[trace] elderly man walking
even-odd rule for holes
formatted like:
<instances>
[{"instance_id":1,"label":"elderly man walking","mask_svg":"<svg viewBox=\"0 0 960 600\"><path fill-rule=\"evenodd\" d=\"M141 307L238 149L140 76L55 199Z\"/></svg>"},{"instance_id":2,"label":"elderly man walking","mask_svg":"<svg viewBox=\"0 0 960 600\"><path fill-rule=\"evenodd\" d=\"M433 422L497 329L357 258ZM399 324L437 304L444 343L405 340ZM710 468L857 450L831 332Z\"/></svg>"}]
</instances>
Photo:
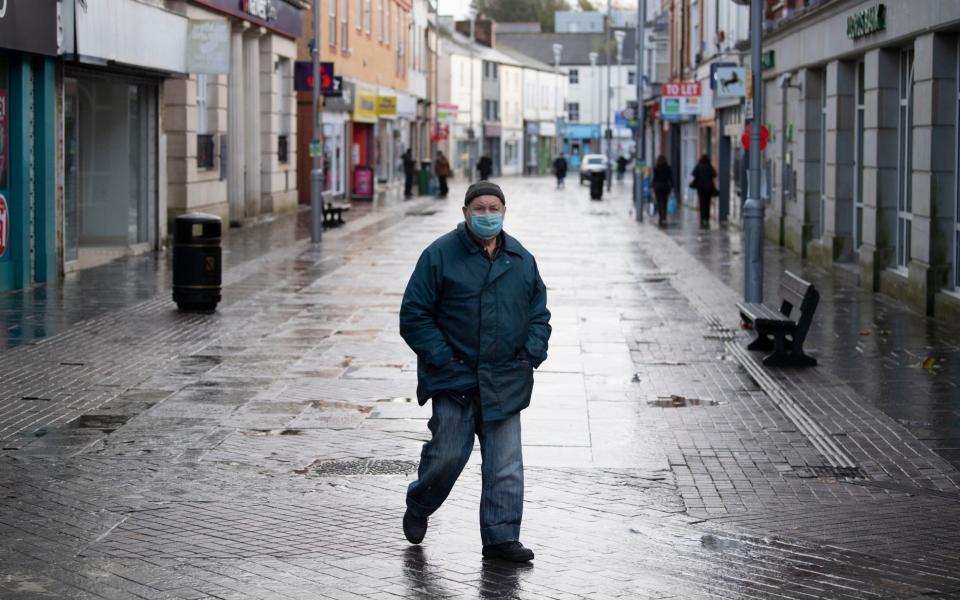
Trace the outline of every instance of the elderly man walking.
<instances>
[{"instance_id":1,"label":"elderly man walking","mask_svg":"<svg viewBox=\"0 0 960 600\"><path fill-rule=\"evenodd\" d=\"M533 387L533 370L546 359L550 328L545 289L533 257L518 241L501 230L506 209L504 193L498 185L481 180L468 188L463 207L464 223L435 241L422 253L406 289L400 312L400 334L418 356L418 401L422 405L432 398L431 440L423 445L417 480L408 486L403 527L406 538L415 545L423 541L430 515L441 506L470 457L476 435L480 442L482 461L482 489L480 505L480 530L484 557L519 562L531 561L535 554L519 542L523 500L523 470L521 448L520 411L529 405Z\"/></svg>"}]
</instances>

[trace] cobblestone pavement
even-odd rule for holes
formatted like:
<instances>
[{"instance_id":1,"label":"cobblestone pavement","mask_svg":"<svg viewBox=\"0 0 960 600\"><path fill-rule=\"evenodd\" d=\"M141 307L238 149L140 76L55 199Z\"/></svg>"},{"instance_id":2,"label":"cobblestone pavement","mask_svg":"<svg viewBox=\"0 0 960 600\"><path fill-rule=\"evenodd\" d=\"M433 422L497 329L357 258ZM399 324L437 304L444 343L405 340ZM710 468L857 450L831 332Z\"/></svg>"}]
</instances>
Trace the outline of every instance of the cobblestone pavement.
<instances>
[{"instance_id":1,"label":"cobblestone pavement","mask_svg":"<svg viewBox=\"0 0 960 600\"><path fill-rule=\"evenodd\" d=\"M173 309L159 268L126 282L127 296L111 301L106 286L63 287L74 312L34 311L28 301L0 297L9 322L21 323L25 313L53 315L48 330L19 335L0 356L0 598L960 598L960 473L904 425L886 414L855 375L845 379L829 368L797 372L763 369L743 346L726 277L683 237L630 221L624 187L597 203L574 184L557 193L547 179L504 179L508 200L507 228L535 253L548 289L554 328L550 357L537 373L533 404L523 415L527 492L523 539L538 552L533 566L519 568L481 559L477 520L479 486L478 451L445 506L433 517L423 547L409 547L400 530L404 489L414 471L429 412L414 402L415 360L397 333L397 310L404 285L420 249L458 221L459 202L421 201L372 213L327 236L320 248L296 241L296 228L281 220L248 236L250 253L225 273L225 300L215 315L180 315Z\"/></svg>"}]
</instances>

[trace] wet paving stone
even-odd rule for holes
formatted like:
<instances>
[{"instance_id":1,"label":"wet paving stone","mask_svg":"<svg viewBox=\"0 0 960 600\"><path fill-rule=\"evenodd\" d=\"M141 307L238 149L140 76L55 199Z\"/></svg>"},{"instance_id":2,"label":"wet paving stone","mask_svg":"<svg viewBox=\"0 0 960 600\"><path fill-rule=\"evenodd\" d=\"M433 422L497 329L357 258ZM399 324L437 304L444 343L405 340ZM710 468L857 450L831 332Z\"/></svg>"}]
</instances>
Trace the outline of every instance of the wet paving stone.
<instances>
[{"instance_id":1,"label":"wet paving stone","mask_svg":"<svg viewBox=\"0 0 960 600\"><path fill-rule=\"evenodd\" d=\"M503 179L508 198L507 228L535 254L548 291L554 329L550 357L537 372L533 404L524 414L525 504L523 540L538 552L534 565L520 568L482 559L476 521L480 484L478 447L449 499L433 518L423 546L409 546L400 532L405 489L417 464L430 410L414 401L416 361L397 333L397 311L406 280L421 249L459 220L459 203L427 201L376 209L311 248L291 218L239 233L231 250L224 304L213 315L180 315L170 307L164 261L128 260L64 282L62 306L51 304L44 288L0 300L0 313L26 324L42 313L50 326L8 339L0 367L0 598L593 598L945 598L959 591L958 472L912 432L944 432L933 416L902 406L894 419L871 398L875 366L856 372L856 361L801 375L774 371L761 383L729 346L741 342L724 279L736 266L714 254L731 243L687 232L635 225L629 215L626 184L598 204L574 185L557 194L548 180ZM951 382L951 353L938 351L933 375L911 367L929 356L926 341L881 354L888 381ZM884 321L856 342L875 359L891 338L919 332L908 318L897 327ZM810 432L821 431L856 460L853 468L833 465ZM837 284L836 311L870 310L864 295ZM104 282L125 273L123 295L108 298ZM823 327L816 335L821 357L834 353ZM771 399L772 383L800 413Z\"/></svg>"}]
</instances>

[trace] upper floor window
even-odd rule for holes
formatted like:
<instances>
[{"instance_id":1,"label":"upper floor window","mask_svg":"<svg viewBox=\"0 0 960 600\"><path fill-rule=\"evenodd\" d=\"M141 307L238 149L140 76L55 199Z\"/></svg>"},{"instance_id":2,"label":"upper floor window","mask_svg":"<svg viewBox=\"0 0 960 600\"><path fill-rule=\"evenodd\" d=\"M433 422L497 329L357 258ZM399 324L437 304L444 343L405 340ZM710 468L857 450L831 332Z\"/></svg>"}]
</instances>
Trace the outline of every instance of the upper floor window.
<instances>
[{"instance_id":1,"label":"upper floor window","mask_svg":"<svg viewBox=\"0 0 960 600\"><path fill-rule=\"evenodd\" d=\"M337 0L328 0L328 42L331 47L336 47L338 23L337 20Z\"/></svg>"},{"instance_id":2,"label":"upper floor window","mask_svg":"<svg viewBox=\"0 0 960 600\"><path fill-rule=\"evenodd\" d=\"M356 19L356 28L358 31L362 30L363 16L363 12L364 0L356 0L356 13L355 11Z\"/></svg>"},{"instance_id":3,"label":"upper floor window","mask_svg":"<svg viewBox=\"0 0 960 600\"><path fill-rule=\"evenodd\" d=\"M341 0L341 50L345 52L349 51L348 37L349 27L349 0ZM335 1L337 0L330 0Z\"/></svg>"},{"instance_id":4,"label":"upper floor window","mask_svg":"<svg viewBox=\"0 0 960 600\"><path fill-rule=\"evenodd\" d=\"M569 69L569 84L578 84L579 80L579 73L578 69Z\"/></svg>"},{"instance_id":5,"label":"upper floor window","mask_svg":"<svg viewBox=\"0 0 960 600\"><path fill-rule=\"evenodd\" d=\"M567 104L568 121L573 122L579 122L579 103L571 103L573 102Z\"/></svg>"},{"instance_id":6,"label":"upper floor window","mask_svg":"<svg viewBox=\"0 0 960 600\"><path fill-rule=\"evenodd\" d=\"M632 85L631 86L636 84L636 72L633 70L629 70L628 73L627 81L628 85Z\"/></svg>"}]
</instances>

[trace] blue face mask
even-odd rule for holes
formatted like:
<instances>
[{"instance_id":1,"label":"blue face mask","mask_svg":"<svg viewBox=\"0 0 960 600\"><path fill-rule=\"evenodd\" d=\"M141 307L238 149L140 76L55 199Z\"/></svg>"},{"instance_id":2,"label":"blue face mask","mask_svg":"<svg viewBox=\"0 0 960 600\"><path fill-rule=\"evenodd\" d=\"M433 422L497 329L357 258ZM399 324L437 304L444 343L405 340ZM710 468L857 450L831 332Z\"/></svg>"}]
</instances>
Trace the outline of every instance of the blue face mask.
<instances>
[{"instance_id":1,"label":"blue face mask","mask_svg":"<svg viewBox=\"0 0 960 600\"><path fill-rule=\"evenodd\" d=\"M471 218L471 231L480 238L486 240L496 237L502 230L503 214L496 213L496 214L473 216Z\"/></svg>"}]
</instances>

